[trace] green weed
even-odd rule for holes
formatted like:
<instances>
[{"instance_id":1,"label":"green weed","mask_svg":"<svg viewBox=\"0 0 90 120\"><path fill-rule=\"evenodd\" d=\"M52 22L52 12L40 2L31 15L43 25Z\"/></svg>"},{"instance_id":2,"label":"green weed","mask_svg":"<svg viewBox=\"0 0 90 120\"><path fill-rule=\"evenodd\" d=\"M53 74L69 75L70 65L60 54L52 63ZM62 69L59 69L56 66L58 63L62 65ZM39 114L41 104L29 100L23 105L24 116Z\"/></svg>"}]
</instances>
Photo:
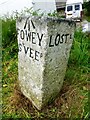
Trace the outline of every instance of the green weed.
<instances>
[{"instance_id":1,"label":"green weed","mask_svg":"<svg viewBox=\"0 0 90 120\"><path fill-rule=\"evenodd\" d=\"M2 21L2 44L3 48L4 48L8 47L11 43L15 43L16 42L17 44L17 40L16 35L17 37L16 30L16 24L14 23L16 23L14 19L5 18L7 19L3 20Z\"/></svg>"},{"instance_id":2,"label":"green weed","mask_svg":"<svg viewBox=\"0 0 90 120\"><path fill-rule=\"evenodd\" d=\"M69 63L71 63L77 66L84 66L88 67L89 55L88 56L89 42L89 37L88 39L87 34L83 33L80 31L76 31L75 33L74 40L71 52L71 57L70 55Z\"/></svg>"}]
</instances>

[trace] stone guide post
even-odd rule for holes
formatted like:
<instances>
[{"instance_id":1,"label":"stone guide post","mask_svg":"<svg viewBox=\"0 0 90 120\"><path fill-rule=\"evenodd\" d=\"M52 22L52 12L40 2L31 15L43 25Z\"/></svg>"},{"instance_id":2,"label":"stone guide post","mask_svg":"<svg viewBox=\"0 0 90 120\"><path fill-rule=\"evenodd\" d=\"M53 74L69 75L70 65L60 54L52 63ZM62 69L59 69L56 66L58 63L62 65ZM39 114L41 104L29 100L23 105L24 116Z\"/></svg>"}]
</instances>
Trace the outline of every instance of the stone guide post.
<instances>
[{"instance_id":1,"label":"stone guide post","mask_svg":"<svg viewBox=\"0 0 90 120\"><path fill-rule=\"evenodd\" d=\"M22 20L17 20L18 41L19 52L18 53L18 66L19 78L19 82L21 89L22 93L28 98L29 98L36 107L39 110L50 101L56 97L60 90L62 86L65 74L67 64L71 47L72 45L75 27L75 23L72 21L67 20L63 19L46 17L41 17L29 16L31 17L27 17L20 19Z\"/></svg>"}]
</instances>

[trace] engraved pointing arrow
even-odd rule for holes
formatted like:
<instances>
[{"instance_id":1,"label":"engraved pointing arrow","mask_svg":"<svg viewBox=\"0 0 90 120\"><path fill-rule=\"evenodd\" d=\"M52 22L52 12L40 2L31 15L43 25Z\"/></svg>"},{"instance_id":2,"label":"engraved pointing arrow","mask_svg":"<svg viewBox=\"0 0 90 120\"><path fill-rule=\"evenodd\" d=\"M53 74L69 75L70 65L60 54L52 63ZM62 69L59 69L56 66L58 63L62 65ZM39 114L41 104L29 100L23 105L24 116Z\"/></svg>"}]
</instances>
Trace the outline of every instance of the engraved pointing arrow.
<instances>
[{"instance_id":1,"label":"engraved pointing arrow","mask_svg":"<svg viewBox=\"0 0 90 120\"><path fill-rule=\"evenodd\" d=\"M28 16L28 18L26 20L24 27L25 30L27 25L28 25L28 30L30 31L30 22L31 24L34 30L35 28L35 26L32 20L31 19L31 23Z\"/></svg>"}]
</instances>

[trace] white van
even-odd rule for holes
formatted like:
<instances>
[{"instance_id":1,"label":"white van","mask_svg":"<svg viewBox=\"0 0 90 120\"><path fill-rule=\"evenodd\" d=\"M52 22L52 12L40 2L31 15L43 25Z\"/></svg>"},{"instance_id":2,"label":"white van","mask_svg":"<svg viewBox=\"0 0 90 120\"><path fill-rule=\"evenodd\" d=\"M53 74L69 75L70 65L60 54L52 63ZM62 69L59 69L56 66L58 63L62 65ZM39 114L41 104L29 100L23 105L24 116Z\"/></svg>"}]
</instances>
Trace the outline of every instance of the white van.
<instances>
[{"instance_id":1,"label":"white van","mask_svg":"<svg viewBox=\"0 0 90 120\"><path fill-rule=\"evenodd\" d=\"M82 15L83 11L82 8L83 0L68 0L66 1L66 5L65 14L67 19L78 19L82 20Z\"/></svg>"}]
</instances>

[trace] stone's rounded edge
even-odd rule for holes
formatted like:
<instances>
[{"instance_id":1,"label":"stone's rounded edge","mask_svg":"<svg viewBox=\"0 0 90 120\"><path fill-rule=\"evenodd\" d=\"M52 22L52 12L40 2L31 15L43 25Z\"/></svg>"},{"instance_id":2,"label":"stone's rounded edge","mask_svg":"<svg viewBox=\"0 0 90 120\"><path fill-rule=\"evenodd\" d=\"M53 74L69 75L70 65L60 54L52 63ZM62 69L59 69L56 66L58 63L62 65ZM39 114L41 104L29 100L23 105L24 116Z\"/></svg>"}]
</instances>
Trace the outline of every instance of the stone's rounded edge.
<instances>
[{"instance_id":1,"label":"stone's rounded edge","mask_svg":"<svg viewBox=\"0 0 90 120\"><path fill-rule=\"evenodd\" d=\"M55 21L59 23L63 22L67 22L70 26L71 25L73 24L76 29L76 22L74 20L62 18L57 17L43 16L38 16L40 15L36 16L32 15L31 14L27 16L24 16L17 18L18 23L19 22L23 20L21 19L29 19L29 18L37 20L41 20L41 19L45 21L46 22L50 21L54 21L55 23Z\"/></svg>"}]
</instances>

